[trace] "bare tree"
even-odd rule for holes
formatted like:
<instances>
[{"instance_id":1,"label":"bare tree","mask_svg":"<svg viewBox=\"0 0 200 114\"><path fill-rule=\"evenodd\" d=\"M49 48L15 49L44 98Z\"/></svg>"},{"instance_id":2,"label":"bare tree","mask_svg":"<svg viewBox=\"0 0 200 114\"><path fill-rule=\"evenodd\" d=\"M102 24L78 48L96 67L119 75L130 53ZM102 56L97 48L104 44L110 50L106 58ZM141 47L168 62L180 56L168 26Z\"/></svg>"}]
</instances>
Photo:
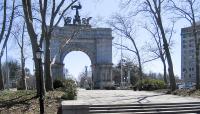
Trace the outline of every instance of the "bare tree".
<instances>
[{"instance_id":1,"label":"bare tree","mask_svg":"<svg viewBox=\"0 0 200 114\"><path fill-rule=\"evenodd\" d=\"M174 75L173 66L172 60L171 58L171 54L169 50L169 46L166 35L163 24L162 17L162 10L164 5L164 1L166 0L145 0L147 1L143 3L146 5L146 11L150 13L151 13L152 17L153 18L154 18L161 34L163 42L163 47L166 54L166 57L168 65L168 69L170 82L171 89L173 92L176 88L176 84Z\"/></svg>"},{"instance_id":2,"label":"bare tree","mask_svg":"<svg viewBox=\"0 0 200 114\"><path fill-rule=\"evenodd\" d=\"M2 47L0 51L1 51L0 54L0 90L3 90L4 88L4 84L2 74L1 64L2 65L1 61L5 48L7 44L7 42L9 38L11 31L14 18L15 8L16 8L15 5L15 0L13 0L11 11L11 15L9 16L9 20L7 20L7 14L8 10L7 12L8 5L6 0L4 0L3 11L3 20L2 24L3 24L1 29L0 38L0 42L2 45ZM8 25L8 29L6 26L7 26L7 23L9 23Z\"/></svg>"},{"instance_id":3,"label":"bare tree","mask_svg":"<svg viewBox=\"0 0 200 114\"><path fill-rule=\"evenodd\" d=\"M148 45L149 49L147 50L153 53L158 57L160 58L163 64L164 81L166 85L167 83L167 66L166 65L164 52L161 39L160 34L156 32L157 33L155 33L147 28L146 27L147 31L149 31L151 34L153 39L156 44L157 47L155 48L156 47L152 47L151 43L149 47Z\"/></svg>"},{"instance_id":4,"label":"bare tree","mask_svg":"<svg viewBox=\"0 0 200 114\"><path fill-rule=\"evenodd\" d=\"M169 80L170 80L171 91L174 91L176 88L176 84L174 75L172 59L171 58L171 54L169 49L169 45L167 39L165 29L164 30L163 17L164 17L163 14L165 12L164 8L166 7L168 1L166 0L141 0L143 1L137 1L138 2L139 2L138 5L134 5L139 7L137 7L137 12L132 15L137 15L141 13L143 13L148 14L150 18L154 19L158 28L159 32L161 35L163 44L162 44L166 55L166 59L168 64ZM127 0L127 4L129 4L136 3L136 1L129 0Z\"/></svg>"},{"instance_id":5,"label":"bare tree","mask_svg":"<svg viewBox=\"0 0 200 114\"><path fill-rule=\"evenodd\" d=\"M197 25L196 21L200 16L200 7L199 9L200 1L198 0L169 0L171 4L170 9L176 14L178 18L183 18L187 20L191 25L192 27L192 31L195 43L195 50L196 48L195 52L196 58L195 57L196 63L196 89L200 89L200 80L199 75L200 77L199 66L200 68L199 63L200 63L199 60L199 56L200 42L198 38L197 37Z\"/></svg>"},{"instance_id":6,"label":"bare tree","mask_svg":"<svg viewBox=\"0 0 200 114\"><path fill-rule=\"evenodd\" d=\"M134 31L133 27L134 27L132 22L129 20L128 19L128 18L123 17L117 14L117 16L116 14L113 18L113 21L109 22L110 26L113 27L114 30L120 34L125 38L131 41L132 44L134 48L132 49L127 46L119 44L115 44L118 45L122 46L125 49L134 53L135 53L135 54L137 57L138 64L139 68L139 72L140 80L144 79L143 78L142 66L140 53L137 45L135 41L135 37L133 36L135 31Z\"/></svg>"},{"instance_id":7,"label":"bare tree","mask_svg":"<svg viewBox=\"0 0 200 114\"><path fill-rule=\"evenodd\" d=\"M7 9L6 6L7 6L7 3L6 0L4 0L4 3L2 7L3 7L3 22L2 23L1 33L0 33L0 41L3 39L4 33L5 32L5 26L6 26L6 11ZM2 64L0 59L0 90L3 90L4 89L4 81L3 81L2 70L1 70L1 64ZM0 57L2 57L0 56ZM0 58L1 59L1 58Z\"/></svg>"},{"instance_id":8,"label":"bare tree","mask_svg":"<svg viewBox=\"0 0 200 114\"><path fill-rule=\"evenodd\" d=\"M52 9L50 21L48 28L47 30L46 18L47 2L47 0L45 0L42 4L42 0L40 0L40 9L42 20L42 37L44 38L45 44L45 59L44 57L45 63L45 67L44 65L46 84L45 82L46 86L46 89L49 90L53 90L53 83L50 67L51 62L50 59L50 44L51 34L55 26L57 26L61 19L65 13L77 0L74 0L68 5L67 6L62 12L60 18L59 16L59 20L55 23L55 18L57 14L58 14L60 10L61 12L61 7L65 5L65 0L62 0L58 6L56 8L55 2L56 4L55 0L53 0L53 4Z\"/></svg>"},{"instance_id":9,"label":"bare tree","mask_svg":"<svg viewBox=\"0 0 200 114\"><path fill-rule=\"evenodd\" d=\"M38 47L42 47L42 43L44 40L45 44L45 48L44 46L45 52L45 56L44 60L45 64L44 68L45 72L44 71L46 82L46 87L47 91L49 90L53 90L53 84L52 77L50 71L50 50L49 50L51 35L52 32L54 27L57 26L65 13L70 7L70 6L74 4L77 0L74 0L65 7L65 4L68 4L63 0L59 1L57 5L57 3L56 0L52 0L51 2L48 2L48 0L43 0L45 1L39 0L39 7L37 7L39 10L40 18L38 23L38 18L36 21L34 16L33 18L33 10L34 10L36 6L32 6L32 4L31 0L22 0L23 9L24 11L24 15L27 27L28 32L31 40L33 55L34 60L36 69L36 73L35 71L37 83L36 86L38 91L39 89L39 79L38 74L39 68L43 68L37 65L39 65L39 64L36 58L36 54L35 52L40 48ZM41 37L39 38L33 25L33 22L37 22L36 23L41 25ZM47 13L50 14L50 20L48 20L47 14ZM49 24L47 27L47 22L49 22ZM61 15L57 15L60 13L61 11ZM40 41L38 44L38 38ZM50 10L47 9L50 7ZM42 69L39 70L43 71Z\"/></svg>"},{"instance_id":10,"label":"bare tree","mask_svg":"<svg viewBox=\"0 0 200 114\"><path fill-rule=\"evenodd\" d=\"M24 41L25 37L24 39L25 35L24 37L25 31L25 23L23 23L23 27L21 29L19 23L16 28L15 33L13 33L14 36L20 49L21 58L20 56L21 62L21 71L20 86L21 86L20 88L24 90L28 89L27 88L26 78L25 69L25 61L26 59L24 53Z\"/></svg>"},{"instance_id":11,"label":"bare tree","mask_svg":"<svg viewBox=\"0 0 200 114\"><path fill-rule=\"evenodd\" d=\"M153 58L160 58L161 62L162 60L163 68L164 80L165 84L169 83L167 81L167 71L166 60L165 51L162 44L163 44L162 39L162 37L158 29L158 27L155 20L153 19L152 23L151 24L153 28L151 29L149 28L152 28L147 26L149 25L145 24L144 28L152 35L153 40L156 45L155 46L151 44L147 47L150 48L147 50L151 52L156 56ZM165 30L167 35L167 31L170 34L168 40L169 38L168 43L171 48L172 46L172 45L171 41L172 35L174 28L174 21L173 24L170 30L169 31Z\"/></svg>"},{"instance_id":12,"label":"bare tree","mask_svg":"<svg viewBox=\"0 0 200 114\"><path fill-rule=\"evenodd\" d=\"M33 20L32 9L31 0L30 1L28 0L22 0L22 2L24 13L24 17L26 22L27 28L27 30L29 34L31 42L32 47L33 59L35 64L35 68L36 72L35 70L36 82L37 94L39 95L40 88L39 84L40 80L39 73L39 69L40 69L41 73L42 74L43 74L43 70L41 69L40 68L43 68L39 66L39 61L37 61L36 55L36 51L39 50L40 50L40 48L37 42L37 36L38 36L35 31L33 24ZM42 88L43 92L45 90L43 85Z\"/></svg>"}]
</instances>

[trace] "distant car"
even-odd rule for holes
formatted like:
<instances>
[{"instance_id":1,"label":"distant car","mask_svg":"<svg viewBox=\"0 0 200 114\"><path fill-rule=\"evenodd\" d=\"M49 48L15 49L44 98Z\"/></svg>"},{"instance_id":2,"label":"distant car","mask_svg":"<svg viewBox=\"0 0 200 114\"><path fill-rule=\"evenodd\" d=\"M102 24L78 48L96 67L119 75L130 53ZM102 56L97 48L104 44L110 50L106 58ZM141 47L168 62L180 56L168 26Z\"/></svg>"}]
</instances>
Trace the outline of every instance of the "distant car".
<instances>
[{"instance_id":1,"label":"distant car","mask_svg":"<svg viewBox=\"0 0 200 114\"><path fill-rule=\"evenodd\" d=\"M185 85L184 84L180 84L179 86L178 84L178 89L185 89Z\"/></svg>"},{"instance_id":2,"label":"distant car","mask_svg":"<svg viewBox=\"0 0 200 114\"><path fill-rule=\"evenodd\" d=\"M179 84L178 87L178 89L191 89L196 85L192 83L182 83L184 84Z\"/></svg>"}]
</instances>

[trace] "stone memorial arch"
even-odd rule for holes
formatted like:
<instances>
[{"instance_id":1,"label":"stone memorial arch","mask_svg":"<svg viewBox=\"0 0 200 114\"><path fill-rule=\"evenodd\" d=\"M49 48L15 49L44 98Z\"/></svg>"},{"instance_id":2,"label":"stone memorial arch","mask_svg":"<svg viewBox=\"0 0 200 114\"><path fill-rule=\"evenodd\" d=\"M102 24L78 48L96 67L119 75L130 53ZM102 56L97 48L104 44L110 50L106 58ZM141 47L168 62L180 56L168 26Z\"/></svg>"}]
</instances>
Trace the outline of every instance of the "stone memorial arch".
<instances>
[{"instance_id":1,"label":"stone memorial arch","mask_svg":"<svg viewBox=\"0 0 200 114\"><path fill-rule=\"evenodd\" d=\"M52 36L50 43L50 53L51 59L52 65L51 63L51 68L53 79L60 78L64 78L64 70L63 72L64 66L63 61L66 55L72 51L81 51L88 55L91 61L92 73L93 88L101 89L105 87L111 86L112 82L112 32L110 28L92 28L89 22L91 18L92 17L86 18L80 18L78 10L82 8L82 7L79 2L79 5L75 5L71 7L72 10L76 10L76 13L73 19L73 23L71 23L72 18L70 17L63 17L64 19L64 27L56 27L53 29ZM80 57L78 61L84 61Z\"/></svg>"},{"instance_id":2,"label":"stone memorial arch","mask_svg":"<svg viewBox=\"0 0 200 114\"><path fill-rule=\"evenodd\" d=\"M50 51L51 59L52 63L51 68L53 79L60 78L64 78L64 74L63 70L64 66L63 61L66 55L72 51L81 51L88 55L91 61L92 75L93 84L94 88L98 88L102 89L103 88L111 85L112 81L112 36L111 29L109 28L93 28L89 25L81 25L67 24L63 27L55 27L53 32L52 33L52 38L50 42ZM84 61L80 57L78 61Z\"/></svg>"}]
</instances>

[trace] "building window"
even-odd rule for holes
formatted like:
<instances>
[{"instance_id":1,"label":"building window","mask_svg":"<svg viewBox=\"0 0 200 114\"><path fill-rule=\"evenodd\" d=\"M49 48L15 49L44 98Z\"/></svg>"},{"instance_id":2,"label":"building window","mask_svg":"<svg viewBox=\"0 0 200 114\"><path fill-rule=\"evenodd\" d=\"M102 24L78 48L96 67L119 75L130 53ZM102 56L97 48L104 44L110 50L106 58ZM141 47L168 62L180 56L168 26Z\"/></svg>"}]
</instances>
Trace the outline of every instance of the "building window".
<instances>
[{"instance_id":1,"label":"building window","mask_svg":"<svg viewBox=\"0 0 200 114\"><path fill-rule=\"evenodd\" d=\"M185 72L186 70L187 69L183 68L182 71Z\"/></svg>"},{"instance_id":2,"label":"building window","mask_svg":"<svg viewBox=\"0 0 200 114\"><path fill-rule=\"evenodd\" d=\"M192 34L190 33L187 35L190 37L192 37Z\"/></svg>"},{"instance_id":3,"label":"building window","mask_svg":"<svg viewBox=\"0 0 200 114\"><path fill-rule=\"evenodd\" d=\"M194 68L192 66L191 70L194 71Z\"/></svg>"},{"instance_id":4,"label":"building window","mask_svg":"<svg viewBox=\"0 0 200 114\"><path fill-rule=\"evenodd\" d=\"M190 67L189 70L190 71L194 71L194 67Z\"/></svg>"},{"instance_id":5,"label":"building window","mask_svg":"<svg viewBox=\"0 0 200 114\"><path fill-rule=\"evenodd\" d=\"M186 38L186 35L184 34L183 33L182 38Z\"/></svg>"},{"instance_id":6,"label":"building window","mask_svg":"<svg viewBox=\"0 0 200 114\"><path fill-rule=\"evenodd\" d=\"M190 43L194 41L194 39L190 39L189 41Z\"/></svg>"},{"instance_id":7,"label":"building window","mask_svg":"<svg viewBox=\"0 0 200 114\"><path fill-rule=\"evenodd\" d=\"M189 76L190 79L192 77L190 73Z\"/></svg>"}]
</instances>

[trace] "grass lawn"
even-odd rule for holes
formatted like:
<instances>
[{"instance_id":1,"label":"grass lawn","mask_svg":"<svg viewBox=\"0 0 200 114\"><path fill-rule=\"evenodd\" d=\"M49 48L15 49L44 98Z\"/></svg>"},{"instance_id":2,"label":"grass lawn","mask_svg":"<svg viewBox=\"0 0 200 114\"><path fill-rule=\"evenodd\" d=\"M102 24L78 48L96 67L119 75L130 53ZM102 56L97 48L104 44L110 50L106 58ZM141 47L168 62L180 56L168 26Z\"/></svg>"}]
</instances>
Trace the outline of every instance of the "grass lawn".
<instances>
[{"instance_id":1,"label":"grass lawn","mask_svg":"<svg viewBox=\"0 0 200 114\"><path fill-rule=\"evenodd\" d=\"M39 99L35 97L36 95L36 91L29 90L25 91L20 90L16 91L4 90L5 91L0 91L0 114L35 114L39 113ZM64 93L64 92L54 90L56 91L51 91L46 93L45 98L45 114L57 114L58 110L60 106L61 101L61 97Z\"/></svg>"}]
</instances>

